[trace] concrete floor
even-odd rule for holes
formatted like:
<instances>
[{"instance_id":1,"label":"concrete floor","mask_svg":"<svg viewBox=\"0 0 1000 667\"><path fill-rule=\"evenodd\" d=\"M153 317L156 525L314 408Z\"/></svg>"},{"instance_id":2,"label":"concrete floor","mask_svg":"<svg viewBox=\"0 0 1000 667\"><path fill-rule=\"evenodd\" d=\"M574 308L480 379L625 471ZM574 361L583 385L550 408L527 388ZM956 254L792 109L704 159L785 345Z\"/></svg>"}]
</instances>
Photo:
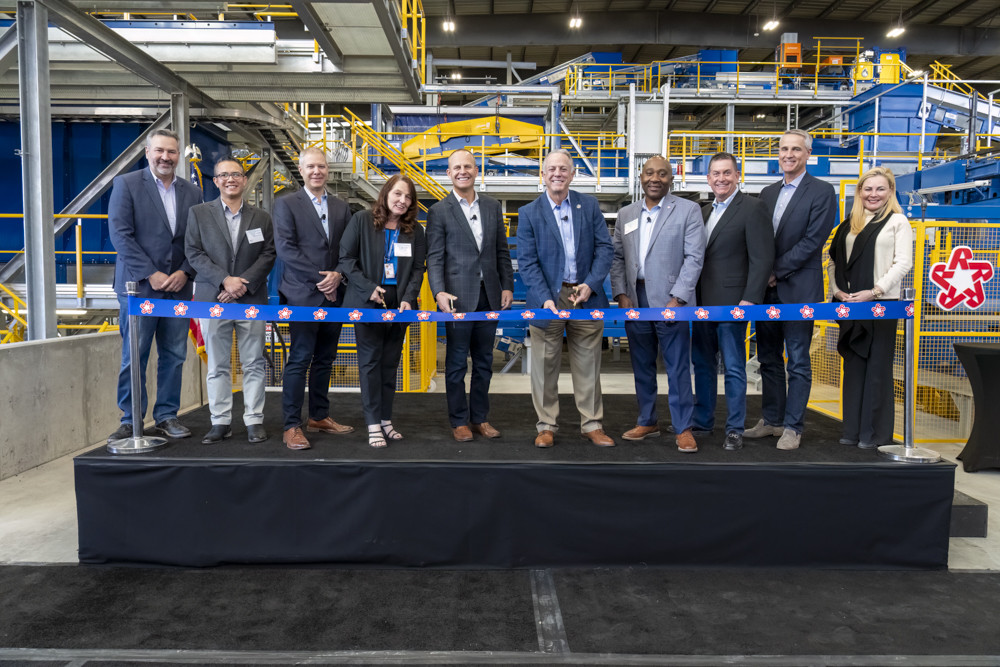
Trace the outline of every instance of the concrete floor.
<instances>
[{"instance_id":1,"label":"concrete floor","mask_svg":"<svg viewBox=\"0 0 1000 667\"><path fill-rule=\"evenodd\" d=\"M78 546L72 454L0 482L0 564L76 563ZM951 538L949 568L953 570L1000 570L1000 470L965 473L959 464L956 474L956 489L990 505L988 533L987 538ZM494 376L491 393L525 393L528 388L528 377L515 373ZM615 373L602 376L603 393L634 393L632 375ZM952 462L962 449L962 445L937 445L933 448ZM572 385L568 374L562 374L559 385L563 392L570 392ZM439 376L432 391L443 392ZM666 378L662 376L660 386L666 388Z\"/></svg>"}]
</instances>

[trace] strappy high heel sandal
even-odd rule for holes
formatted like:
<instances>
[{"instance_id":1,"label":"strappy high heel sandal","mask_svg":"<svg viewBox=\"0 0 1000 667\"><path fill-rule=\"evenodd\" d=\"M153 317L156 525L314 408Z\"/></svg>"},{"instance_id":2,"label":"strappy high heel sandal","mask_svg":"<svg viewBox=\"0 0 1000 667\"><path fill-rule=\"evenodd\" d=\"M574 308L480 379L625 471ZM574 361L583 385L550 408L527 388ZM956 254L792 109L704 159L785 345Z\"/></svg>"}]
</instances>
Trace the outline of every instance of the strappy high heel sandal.
<instances>
[{"instance_id":1,"label":"strappy high heel sandal","mask_svg":"<svg viewBox=\"0 0 1000 667\"><path fill-rule=\"evenodd\" d=\"M403 435L394 429L393 425L390 423L381 425L381 430L387 440L397 441L403 439Z\"/></svg>"}]
</instances>

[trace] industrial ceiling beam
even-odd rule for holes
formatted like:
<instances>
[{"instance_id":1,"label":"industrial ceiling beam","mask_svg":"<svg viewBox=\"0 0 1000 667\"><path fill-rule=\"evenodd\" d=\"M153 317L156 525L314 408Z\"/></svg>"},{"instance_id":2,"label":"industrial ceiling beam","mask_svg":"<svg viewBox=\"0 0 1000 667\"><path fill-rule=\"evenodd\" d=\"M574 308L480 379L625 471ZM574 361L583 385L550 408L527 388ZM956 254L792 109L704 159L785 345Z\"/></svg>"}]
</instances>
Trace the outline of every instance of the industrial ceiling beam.
<instances>
[{"instance_id":1,"label":"industrial ceiling beam","mask_svg":"<svg viewBox=\"0 0 1000 667\"><path fill-rule=\"evenodd\" d=\"M141 50L96 19L78 9L69 0L37 0L49 10L51 20L64 30L92 48L106 56L168 93L184 93L192 104L207 108L223 106L167 67Z\"/></svg>"},{"instance_id":2,"label":"industrial ceiling beam","mask_svg":"<svg viewBox=\"0 0 1000 667\"><path fill-rule=\"evenodd\" d=\"M584 28L577 30L568 29L564 14L540 14L470 15L462 17L462 31L445 34L434 21L428 22L427 43L429 48L477 46L485 43L501 48L524 46L572 46L595 47L618 44L676 45L697 47L774 49L778 39L778 34L762 32L754 37L749 21L755 21L756 17L715 14L706 22L704 14L681 12L618 12L584 14ZM963 27L921 24L907 26L906 41L910 55L931 54L937 56L979 56L996 55L995 36L988 32ZM813 18L784 18L780 31L797 33L801 42L808 45L817 37L860 37L868 44L885 44L886 22L826 21L819 24Z\"/></svg>"},{"instance_id":3,"label":"industrial ceiling beam","mask_svg":"<svg viewBox=\"0 0 1000 667\"><path fill-rule=\"evenodd\" d=\"M312 3L304 0L290 0L291 5L304 25L308 28L310 35L317 42L329 61L338 67L342 67L344 59L343 53L334 40L330 32L317 13Z\"/></svg>"}]
</instances>

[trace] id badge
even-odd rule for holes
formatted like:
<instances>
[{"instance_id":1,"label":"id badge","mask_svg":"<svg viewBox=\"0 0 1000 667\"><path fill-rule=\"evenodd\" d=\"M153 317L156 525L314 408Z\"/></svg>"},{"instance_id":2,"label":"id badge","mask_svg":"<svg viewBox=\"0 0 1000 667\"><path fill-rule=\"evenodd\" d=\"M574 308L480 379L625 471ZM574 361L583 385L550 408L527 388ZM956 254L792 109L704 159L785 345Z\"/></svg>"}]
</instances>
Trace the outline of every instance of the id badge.
<instances>
[{"instance_id":1,"label":"id badge","mask_svg":"<svg viewBox=\"0 0 1000 667\"><path fill-rule=\"evenodd\" d=\"M395 268L393 262L385 262L384 265L384 277L387 279L395 279Z\"/></svg>"}]
</instances>

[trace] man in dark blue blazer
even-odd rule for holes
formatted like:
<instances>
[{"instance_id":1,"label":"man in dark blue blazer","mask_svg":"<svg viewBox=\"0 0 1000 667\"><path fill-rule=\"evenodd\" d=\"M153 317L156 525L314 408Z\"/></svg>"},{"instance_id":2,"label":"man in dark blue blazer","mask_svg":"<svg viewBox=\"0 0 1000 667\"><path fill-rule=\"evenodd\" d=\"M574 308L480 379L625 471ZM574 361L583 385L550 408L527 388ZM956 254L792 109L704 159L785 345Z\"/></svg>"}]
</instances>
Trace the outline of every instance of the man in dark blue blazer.
<instances>
[{"instance_id":1,"label":"man in dark blue blazer","mask_svg":"<svg viewBox=\"0 0 1000 667\"><path fill-rule=\"evenodd\" d=\"M326 192L328 169L326 155L318 148L308 148L299 155L299 170L305 181L305 189L276 200L273 212L273 223L277 255L283 265L279 292L282 302L293 306L340 307L344 293L343 272L338 269L341 238L351 216L349 207L344 201ZM342 325L331 322L290 322L290 349L283 373L283 441L289 449L308 449L310 445L302 430L302 412L307 372L309 379L309 397L307 431L343 434L352 432L354 428L337 423L330 417L329 383Z\"/></svg>"},{"instance_id":2,"label":"man in dark blue blazer","mask_svg":"<svg viewBox=\"0 0 1000 667\"><path fill-rule=\"evenodd\" d=\"M474 156L462 148L449 156L447 173L453 185L453 192L429 209L427 223L427 271L430 288L441 312L497 311L511 307L513 299L513 273L503 216L499 202L488 195L477 195L475 185L478 172ZM473 431L486 438L499 438L501 433L487 421L489 409L489 388L492 372L494 342L497 326L496 321L446 322L446 342L445 379L449 418L455 439L461 442L473 440ZM467 360L471 355L472 371L468 401L465 390Z\"/></svg>"},{"instance_id":3,"label":"man in dark blue blazer","mask_svg":"<svg viewBox=\"0 0 1000 667\"><path fill-rule=\"evenodd\" d=\"M705 205L702 210L706 237L706 249L697 291L699 305L736 307L762 303L774 261L774 244L771 223L763 204L756 198L740 192L738 188L740 173L735 157L728 153L718 153L710 159L707 181L715 196L714 202ZM727 412L724 448L733 452L742 448L746 411L746 320L729 322L693 322L692 327L692 359L695 381L694 429L711 432L714 425L718 386L716 355L720 353L725 370L724 384Z\"/></svg>"},{"instance_id":4,"label":"man in dark blue blazer","mask_svg":"<svg viewBox=\"0 0 1000 667\"><path fill-rule=\"evenodd\" d=\"M139 331L141 394L141 415L132 415L130 339L132 333L128 325L127 282L137 282L139 298L174 299L187 300L191 298L194 272L185 257L185 233L189 209L202 201L202 193L197 186L174 175L180 156L177 134L168 130L156 130L147 137L145 152L149 167L114 178L108 212L110 237L117 252L114 285L120 306L119 326L123 344L117 391L118 404L122 412L120 427L109 437L108 442L132 436L133 419L144 420L148 404L145 373L154 336L158 350L156 403L153 408L154 431L173 438L188 437L191 432L178 421L183 365L186 357L189 320L185 318L141 317Z\"/></svg>"},{"instance_id":5,"label":"man in dark blue blazer","mask_svg":"<svg viewBox=\"0 0 1000 667\"><path fill-rule=\"evenodd\" d=\"M837 196L833 186L807 174L806 167L812 144L812 137L805 131L794 129L786 132L779 141L779 162L784 175L782 180L766 187L759 196L771 219L774 232L775 258L764 301L765 305L824 301L822 259L823 247L836 224ZM776 448L790 450L799 448L812 381L810 348L814 325L810 322L778 321L758 321L756 325L757 354L761 365L763 416L754 427L744 432L746 438L779 437ZM785 361L783 353L787 353L787 389Z\"/></svg>"},{"instance_id":6,"label":"man in dark blue blazer","mask_svg":"<svg viewBox=\"0 0 1000 667\"><path fill-rule=\"evenodd\" d=\"M575 170L572 158L566 150L555 150L548 154L542 165L543 178L547 191L518 212L517 245L519 271L527 289L526 306L530 309L546 308L554 313L575 308L606 308L609 302L602 285L610 270L614 253L606 222L595 198L569 189ZM557 320L538 326L530 326L531 346L530 356L532 399L538 417L536 447L552 447L558 426L558 382L564 330L568 347L576 406L581 416L581 434L597 446L614 446L614 441L602 431L603 405L600 382L601 352L603 321Z\"/></svg>"}]
</instances>

